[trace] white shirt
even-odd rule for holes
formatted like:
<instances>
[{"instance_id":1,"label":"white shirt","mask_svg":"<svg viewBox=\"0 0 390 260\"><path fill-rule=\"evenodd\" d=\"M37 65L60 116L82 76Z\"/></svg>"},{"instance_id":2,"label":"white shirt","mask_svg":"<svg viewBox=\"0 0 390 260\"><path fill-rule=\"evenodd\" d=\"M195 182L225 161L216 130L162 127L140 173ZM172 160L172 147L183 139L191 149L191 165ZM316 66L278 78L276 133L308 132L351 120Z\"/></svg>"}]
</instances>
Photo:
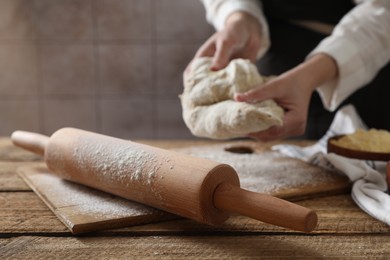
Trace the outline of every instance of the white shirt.
<instances>
[{"instance_id":1,"label":"white shirt","mask_svg":"<svg viewBox=\"0 0 390 260\"><path fill-rule=\"evenodd\" d=\"M334 58L337 63L339 72L339 76L336 80L327 83L317 88L326 109L333 111L349 96L357 90L367 84L376 76L379 71L390 59L390 0L355 0L356 6L348 13L343 18L336 26L331 34L322 41L308 56L320 53L325 53ZM201 0L206 8L207 20L214 25L217 30L221 30L224 26L225 21L229 15L236 11L244 11L258 18L262 26L263 34L262 46L259 54L259 58L267 51L270 46L270 42L268 28L261 6L257 0Z\"/></svg>"}]
</instances>

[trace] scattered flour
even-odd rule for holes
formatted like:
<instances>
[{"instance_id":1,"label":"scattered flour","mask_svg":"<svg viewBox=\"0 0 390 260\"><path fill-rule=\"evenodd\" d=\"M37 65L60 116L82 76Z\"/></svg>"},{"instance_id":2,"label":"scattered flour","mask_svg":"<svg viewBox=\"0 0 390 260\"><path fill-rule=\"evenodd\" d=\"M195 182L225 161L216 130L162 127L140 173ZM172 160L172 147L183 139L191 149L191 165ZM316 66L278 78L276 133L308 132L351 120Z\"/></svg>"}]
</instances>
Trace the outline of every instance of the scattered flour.
<instances>
[{"instance_id":1,"label":"scattered flour","mask_svg":"<svg viewBox=\"0 0 390 260\"><path fill-rule=\"evenodd\" d=\"M223 144L219 145L204 146L188 148L176 149L179 152L213 160L222 163L228 164L236 170L240 179L241 187L248 190L270 194L274 194L286 188L295 188L309 184L314 186L333 179L336 175L316 167L293 158L288 158L277 152L272 151L259 153L248 153L244 154L225 151L225 149L231 147L232 145Z\"/></svg>"},{"instance_id":2,"label":"scattered flour","mask_svg":"<svg viewBox=\"0 0 390 260\"><path fill-rule=\"evenodd\" d=\"M34 184L40 192L44 192L44 196L50 199L51 204L60 210L66 208L71 208L73 212L93 218L106 219L113 219L127 217L153 214L159 212L159 211L150 207L134 202L120 198L116 196L64 180L50 174L40 174L29 176L29 178ZM69 218L72 216L66 216L66 210L63 217L63 221L68 221L67 223L70 227L72 222Z\"/></svg>"}]
</instances>

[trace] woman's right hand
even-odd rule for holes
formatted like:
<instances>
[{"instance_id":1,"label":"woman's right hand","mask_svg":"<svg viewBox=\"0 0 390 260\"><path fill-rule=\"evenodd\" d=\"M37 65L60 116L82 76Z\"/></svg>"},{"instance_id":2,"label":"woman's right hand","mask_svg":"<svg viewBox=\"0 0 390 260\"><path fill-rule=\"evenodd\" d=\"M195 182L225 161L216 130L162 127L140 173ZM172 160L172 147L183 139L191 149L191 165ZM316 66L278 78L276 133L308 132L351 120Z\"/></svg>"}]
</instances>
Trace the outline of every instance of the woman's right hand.
<instances>
[{"instance_id":1,"label":"woman's right hand","mask_svg":"<svg viewBox=\"0 0 390 260\"><path fill-rule=\"evenodd\" d=\"M232 14L227 18L224 29L213 34L198 50L194 58L205 57L213 57L212 70L219 70L227 66L230 61L235 58L241 58L248 59L255 63L258 53L261 47L261 35L262 35L260 22L253 16L247 13L239 11ZM185 71L186 74L190 68L190 62Z\"/></svg>"}]
</instances>

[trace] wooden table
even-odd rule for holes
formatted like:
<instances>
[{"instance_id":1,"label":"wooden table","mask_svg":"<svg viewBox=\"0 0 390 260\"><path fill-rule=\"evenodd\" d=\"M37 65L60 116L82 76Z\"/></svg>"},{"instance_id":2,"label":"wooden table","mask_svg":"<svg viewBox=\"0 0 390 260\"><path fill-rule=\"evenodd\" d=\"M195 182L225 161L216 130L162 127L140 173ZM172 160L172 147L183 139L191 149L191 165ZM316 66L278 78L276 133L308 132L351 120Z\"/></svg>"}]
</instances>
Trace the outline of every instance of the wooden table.
<instances>
[{"instance_id":1,"label":"wooden table","mask_svg":"<svg viewBox=\"0 0 390 260\"><path fill-rule=\"evenodd\" d=\"M40 160L39 157L14 147L8 138L0 138L0 259L116 259L120 258L131 259L149 258L162 259L173 259L196 258L204 259L241 258L335 258L388 258L390 254L390 227L374 219L359 209L347 194L304 200L296 203L317 210L319 218L319 225L313 233L307 234L291 231L259 222L245 217L233 216L223 226L211 227L190 220L180 219L151 224L74 236L65 227L44 204L16 174L16 168ZM150 141L148 144L164 147L181 146L189 142L164 142Z\"/></svg>"}]
</instances>

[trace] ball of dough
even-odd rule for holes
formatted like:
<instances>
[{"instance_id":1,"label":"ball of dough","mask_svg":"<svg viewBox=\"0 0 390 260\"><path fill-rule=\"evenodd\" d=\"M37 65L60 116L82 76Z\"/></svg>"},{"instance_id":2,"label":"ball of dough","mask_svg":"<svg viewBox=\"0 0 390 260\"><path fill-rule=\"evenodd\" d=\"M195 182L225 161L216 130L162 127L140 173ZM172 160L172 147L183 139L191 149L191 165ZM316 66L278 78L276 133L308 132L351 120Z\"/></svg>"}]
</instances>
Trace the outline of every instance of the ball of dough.
<instances>
[{"instance_id":1,"label":"ball of dough","mask_svg":"<svg viewBox=\"0 0 390 260\"><path fill-rule=\"evenodd\" d=\"M262 102L252 104L234 101L234 93L240 93L245 92L256 86L264 83L267 79L258 74L257 67L248 60L240 59L236 59L231 61L226 68L218 71L211 71L212 58L207 57L203 57L194 60L191 66L190 72L184 77L184 93L180 96L183 112L183 119L193 135L215 139L227 139L241 137L245 136L249 133L259 132L275 125L282 125L283 109L272 100L266 100Z\"/></svg>"}]
</instances>

